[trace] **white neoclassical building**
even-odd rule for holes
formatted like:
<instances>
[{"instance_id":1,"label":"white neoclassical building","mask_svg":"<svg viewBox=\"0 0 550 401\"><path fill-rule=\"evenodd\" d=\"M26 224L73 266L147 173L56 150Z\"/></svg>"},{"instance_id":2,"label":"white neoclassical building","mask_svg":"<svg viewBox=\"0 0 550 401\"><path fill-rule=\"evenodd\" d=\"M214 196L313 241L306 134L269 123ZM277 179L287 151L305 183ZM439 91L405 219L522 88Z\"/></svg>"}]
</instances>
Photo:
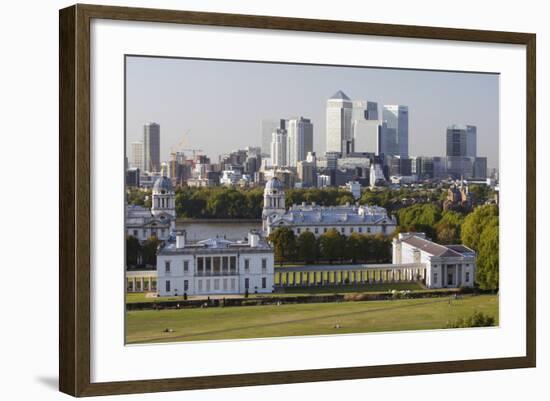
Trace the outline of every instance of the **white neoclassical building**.
<instances>
[{"instance_id":1,"label":"white neoclassical building","mask_svg":"<svg viewBox=\"0 0 550 401\"><path fill-rule=\"evenodd\" d=\"M441 245L431 241L426 238L424 233L400 233L393 241L393 265L408 264L420 264L424 265L425 271L424 275L425 285L429 288L446 288L473 287L475 278L476 268L476 253L471 249L463 245Z\"/></svg>"},{"instance_id":2,"label":"white neoclassical building","mask_svg":"<svg viewBox=\"0 0 550 401\"><path fill-rule=\"evenodd\" d=\"M285 194L283 184L276 178L272 178L266 185L264 190L263 227L266 236L279 227L287 227L292 229L297 236L305 231L309 231L318 236L332 229L337 231L344 235L349 235L355 232L367 234L379 234L390 235L395 231L397 224L395 217L388 215L386 209L376 206L369 206L347 205L327 207L311 204L292 205L287 211L285 207Z\"/></svg>"},{"instance_id":3,"label":"white neoclassical building","mask_svg":"<svg viewBox=\"0 0 550 401\"><path fill-rule=\"evenodd\" d=\"M273 291L274 279L274 260L273 249L261 236L259 232L251 231L246 241L231 241L221 238L213 238L191 243L187 242L185 235L185 231L177 232L175 241L169 241L157 252L157 289L159 296L194 295L213 295L255 293L269 293Z\"/></svg>"},{"instance_id":4,"label":"white neoclassical building","mask_svg":"<svg viewBox=\"0 0 550 401\"><path fill-rule=\"evenodd\" d=\"M127 235L131 235L137 238L141 241L146 241L150 236L155 236L161 240L167 240L175 227L176 214L175 209L175 194L170 179L165 176L161 176L155 181L152 191L152 205L151 209L135 205L127 205L126 210L125 223Z\"/></svg>"}]
</instances>

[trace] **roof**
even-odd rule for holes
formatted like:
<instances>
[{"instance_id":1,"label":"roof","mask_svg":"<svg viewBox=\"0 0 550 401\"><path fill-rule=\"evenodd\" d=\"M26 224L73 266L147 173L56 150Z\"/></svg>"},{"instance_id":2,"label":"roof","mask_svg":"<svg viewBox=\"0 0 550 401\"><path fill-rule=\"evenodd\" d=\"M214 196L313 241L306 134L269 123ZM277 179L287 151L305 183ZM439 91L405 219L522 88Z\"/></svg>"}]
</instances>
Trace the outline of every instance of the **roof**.
<instances>
[{"instance_id":1,"label":"roof","mask_svg":"<svg viewBox=\"0 0 550 401\"><path fill-rule=\"evenodd\" d=\"M342 91L340 90L336 92L329 100L342 100L351 101L351 99Z\"/></svg>"},{"instance_id":2,"label":"roof","mask_svg":"<svg viewBox=\"0 0 550 401\"><path fill-rule=\"evenodd\" d=\"M284 185L282 183L277 177L272 177L266 184L265 189L270 190L282 190L284 189Z\"/></svg>"},{"instance_id":3,"label":"roof","mask_svg":"<svg viewBox=\"0 0 550 401\"><path fill-rule=\"evenodd\" d=\"M234 241L228 240L222 237L213 237L194 242L186 242L185 247L183 248L176 248L176 244L174 240L168 241L165 245L159 252L159 254L168 254L181 253L183 254L229 252L248 252L252 253L257 252L272 252L272 249L265 239L261 238L256 246L252 247L248 241L238 240L240 241Z\"/></svg>"},{"instance_id":4,"label":"roof","mask_svg":"<svg viewBox=\"0 0 550 401\"><path fill-rule=\"evenodd\" d=\"M162 176L156 180L153 186L153 192L159 192L163 190L169 192L173 190L171 180L165 176Z\"/></svg>"},{"instance_id":5,"label":"roof","mask_svg":"<svg viewBox=\"0 0 550 401\"><path fill-rule=\"evenodd\" d=\"M288 211L281 215L275 215L269 218L269 223L273 225L284 223L295 226L302 225L357 225L380 224L386 224L395 225L396 223L393 217L388 216L386 209L376 206L360 206L352 205L327 207L303 204L292 206Z\"/></svg>"},{"instance_id":6,"label":"roof","mask_svg":"<svg viewBox=\"0 0 550 401\"><path fill-rule=\"evenodd\" d=\"M412 235L401 240L406 243L423 251L437 257L454 257L471 256L475 256L475 252L472 250L462 245L441 245L426 239L420 237L418 236Z\"/></svg>"}]
</instances>

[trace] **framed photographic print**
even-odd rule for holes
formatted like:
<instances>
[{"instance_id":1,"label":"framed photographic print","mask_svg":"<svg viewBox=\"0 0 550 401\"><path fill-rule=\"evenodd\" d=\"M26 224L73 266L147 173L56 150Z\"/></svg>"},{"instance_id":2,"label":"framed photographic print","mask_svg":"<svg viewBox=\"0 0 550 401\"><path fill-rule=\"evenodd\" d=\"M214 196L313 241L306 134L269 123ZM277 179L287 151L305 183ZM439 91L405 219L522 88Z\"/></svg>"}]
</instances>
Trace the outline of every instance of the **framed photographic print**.
<instances>
[{"instance_id":1,"label":"framed photographic print","mask_svg":"<svg viewBox=\"0 0 550 401\"><path fill-rule=\"evenodd\" d=\"M86 5L75 5L60 11L60 391L76 396L132 393L534 367L536 359L535 270L535 34Z\"/></svg>"}]
</instances>

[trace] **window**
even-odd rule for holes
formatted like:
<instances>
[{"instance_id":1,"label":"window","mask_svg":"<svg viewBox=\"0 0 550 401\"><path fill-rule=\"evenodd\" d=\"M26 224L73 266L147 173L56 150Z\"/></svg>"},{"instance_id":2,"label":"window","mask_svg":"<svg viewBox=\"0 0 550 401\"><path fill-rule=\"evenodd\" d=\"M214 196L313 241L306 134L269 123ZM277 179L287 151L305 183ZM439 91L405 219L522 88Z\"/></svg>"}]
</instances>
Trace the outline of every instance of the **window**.
<instances>
[{"instance_id":1,"label":"window","mask_svg":"<svg viewBox=\"0 0 550 401\"><path fill-rule=\"evenodd\" d=\"M188 291L189 287L189 283L188 280L184 280L184 291Z\"/></svg>"},{"instance_id":2,"label":"window","mask_svg":"<svg viewBox=\"0 0 550 401\"><path fill-rule=\"evenodd\" d=\"M236 270L236 258L235 256L231 256L230 259L230 271L234 273Z\"/></svg>"},{"instance_id":3,"label":"window","mask_svg":"<svg viewBox=\"0 0 550 401\"><path fill-rule=\"evenodd\" d=\"M210 284L211 284L209 279L207 279L206 282L206 291L210 291L210 286L211 288Z\"/></svg>"},{"instance_id":4,"label":"window","mask_svg":"<svg viewBox=\"0 0 550 401\"><path fill-rule=\"evenodd\" d=\"M350 233L353 233L354 232L354 228L352 226L350 229Z\"/></svg>"},{"instance_id":5,"label":"window","mask_svg":"<svg viewBox=\"0 0 550 401\"><path fill-rule=\"evenodd\" d=\"M170 265L170 261L165 261L165 271L166 273L170 273L171 266Z\"/></svg>"},{"instance_id":6,"label":"window","mask_svg":"<svg viewBox=\"0 0 550 401\"><path fill-rule=\"evenodd\" d=\"M453 275L452 273L448 273L447 280L447 285L452 285L453 283Z\"/></svg>"},{"instance_id":7,"label":"window","mask_svg":"<svg viewBox=\"0 0 550 401\"><path fill-rule=\"evenodd\" d=\"M434 284L437 284L438 280L438 274L436 273L433 274Z\"/></svg>"},{"instance_id":8,"label":"window","mask_svg":"<svg viewBox=\"0 0 550 401\"><path fill-rule=\"evenodd\" d=\"M268 269L267 268L267 260L266 258L262 258L262 270Z\"/></svg>"},{"instance_id":9,"label":"window","mask_svg":"<svg viewBox=\"0 0 550 401\"><path fill-rule=\"evenodd\" d=\"M219 275L221 270L221 258L219 257L213 257L213 269L214 275Z\"/></svg>"},{"instance_id":10,"label":"window","mask_svg":"<svg viewBox=\"0 0 550 401\"><path fill-rule=\"evenodd\" d=\"M369 226L367 229L367 233L371 233L371 230Z\"/></svg>"},{"instance_id":11,"label":"window","mask_svg":"<svg viewBox=\"0 0 550 401\"><path fill-rule=\"evenodd\" d=\"M203 287L203 280L198 280L198 290L201 291L202 291Z\"/></svg>"},{"instance_id":12,"label":"window","mask_svg":"<svg viewBox=\"0 0 550 401\"><path fill-rule=\"evenodd\" d=\"M329 230L325 227L324 229L323 229L324 234L325 233Z\"/></svg>"},{"instance_id":13,"label":"window","mask_svg":"<svg viewBox=\"0 0 550 401\"><path fill-rule=\"evenodd\" d=\"M249 278L245 278L244 285L245 285L245 289L249 289Z\"/></svg>"},{"instance_id":14,"label":"window","mask_svg":"<svg viewBox=\"0 0 550 401\"><path fill-rule=\"evenodd\" d=\"M127 279L127 290L128 292L132 292L133 290L133 281L131 279Z\"/></svg>"},{"instance_id":15,"label":"window","mask_svg":"<svg viewBox=\"0 0 550 401\"><path fill-rule=\"evenodd\" d=\"M307 227L306 230L308 233L310 231L309 227Z\"/></svg>"},{"instance_id":16,"label":"window","mask_svg":"<svg viewBox=\"0 0 550 401\"><path fill-rule=\"evenodd\" d=\"M165 285L165 290L166 292L170 292L171 291L170 286L170 281L168 280L166 280Z\"/></svg>"},{"instance_id":17,"label":"window","mask_svg":"<svg viewBox=\"0 0 550 401\"><path fill-rule=\"evenodd\" d=\"M245 259L244 262L244 268L245 270L249 270L250 266L250 261L249 259Z\"/></svg>"},{"instance_id":18,"label":"window","mask_svg":"<svg viewBox=\"0 0 550 401\"><path fill-rule=\"evenodd\" d=\"M262 289L265 289L267 286L267 281L266 277L263 277L262 280Z\"/></svg>"},{"instance_id":19,"label":"window","mask_svg":"<svg viewBox=\"0 0 550 401\"><path fill-rule=\"evenodd\" d=\"M223 257L222 260L222 271L225 273L229 271L229 258L227 257Z\"/></svg>"},{"instance_id":20,"label":"window","mask_svg":"<svg viewBox=\"0 0 550 401\"><path fill-rule=\"evenodd\" d=\"M343 227L341 227L341 233L344 234L345 232L345 228Z\"/></svg>"},{"instance_id":21,"label":"window","mask_svg":"<svg viewBox=\"0 0 550 401\"><path fill-rule=\"evenodd\" d=\"M202 257L198 257L197 260L197 271L199 275L203 275L204 271L204 258Z\"/></svg>"},{"instance_id":22,"label":"window","mask_svg":"<svg viewBox=\"0 0 550 401\"><path fill-rule=\"evenodd\" d=\"M362 227L359 227L358 230L359 233L362 233Z\"/></svg>"},{"instance_id":23,"label":"window","mask_svg":"<svg viewBox=\"0 0 550 401\"><path fill-rule=\"evenodd\" d=\"M470 273L468 272L466 272L465 279L466 282L468 283L470 280Z\"/></svg>"},{"instance_id":24,"label":"window","mask_svg":"<svg viewBox=\"0 0 550 401\"><path fill-rule=\"evenodd\" d=\"M206 258L205 259L206 264L205 262L206 268L205 266L206 274L210 275L211 273L211 259L212 258L208 257Z\"/></svg>"},{"instance_id":25,"label":"window","mask_svg":"<svg viewBox=\"0 0 550 401\"><path fill-rule=\"evenodd\" d=\"M224 278L223 281L223 289L224 291L227 290L227 286L228 282L227 278Z\"/></svg>"},{"instance_id":26,"label":"window","mask_svg":"<svg viewBox=\"0 0 550 401\"><path fill-rule=\"evenodd\" d=\"M136 237L138 236L138 230L133 230L133 236Z\"/></svg>"},{"instance_id":27,"label":"window","mask_svg":"<svg viewBox=\"0 0 550 401\"><path fill-rule=\"evenodd\" d=\"M318 234L318 228L315 228L314 231L315 234Z\"/></svg>"},{"instance_id":28,"label":"window","mask_svg":"<svg viewBox=\"0 0 550 401\"><path fill-rule=\"evenodd\" d=\"M185 260L183 263L183 268L184 272L188 272L189 266L189 261Z\"/></svg>"},{"instance_id":29,"label":"window","mask_svg":"<svg viewBox=\"0 0 550 401\"><path fill-rule=\"evenodd\" d=\"M231 290L235 290L235 285L236 283L235 278L231 278Z\"/></svg>"},{"instance_id":30,"label":"window","mask_svg":"<svg viewBox=\"0 0 550 401\"><path fill-rule=\"evenodd\" d=\"M219 290L219 288L220 280L218 279L214 279L214 290Z\"/></svg>"},{"instance_id":31,"label":"window","mask_svg":"<svg viewBox=\"0 0 550 401\"><path fill-rule=\"evenodd\" d=\"M301 233L301 229L299 228L298 227L296 231L298 235L299 234Z\"/></svg>"}]
</instances>

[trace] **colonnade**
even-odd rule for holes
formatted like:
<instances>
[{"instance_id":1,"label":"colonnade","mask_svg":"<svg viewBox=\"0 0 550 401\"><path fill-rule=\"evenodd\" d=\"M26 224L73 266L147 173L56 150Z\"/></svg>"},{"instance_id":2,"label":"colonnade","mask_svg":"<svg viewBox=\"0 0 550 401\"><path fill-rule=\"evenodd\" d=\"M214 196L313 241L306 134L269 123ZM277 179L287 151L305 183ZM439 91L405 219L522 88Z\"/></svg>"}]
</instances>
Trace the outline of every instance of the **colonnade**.
<instances>
[{"instance_id":1,"label":"colonnade","mask_svg":"<svg viewBox=\"0 0 550 401\"><path fill-rule=\"evenodd\" d=\"M322 286L347 285L389 283L410 282L425 281L425 265L420 265L403 267L398 265L390 265L370 268L354 269L351 265L348 270L336 267L332 270L325 267L319 270L314 270L309 266L302 268L287 268L281 267L275 269L275 274L274 281L276 286Z\"/></svg>"}]
</instances>

